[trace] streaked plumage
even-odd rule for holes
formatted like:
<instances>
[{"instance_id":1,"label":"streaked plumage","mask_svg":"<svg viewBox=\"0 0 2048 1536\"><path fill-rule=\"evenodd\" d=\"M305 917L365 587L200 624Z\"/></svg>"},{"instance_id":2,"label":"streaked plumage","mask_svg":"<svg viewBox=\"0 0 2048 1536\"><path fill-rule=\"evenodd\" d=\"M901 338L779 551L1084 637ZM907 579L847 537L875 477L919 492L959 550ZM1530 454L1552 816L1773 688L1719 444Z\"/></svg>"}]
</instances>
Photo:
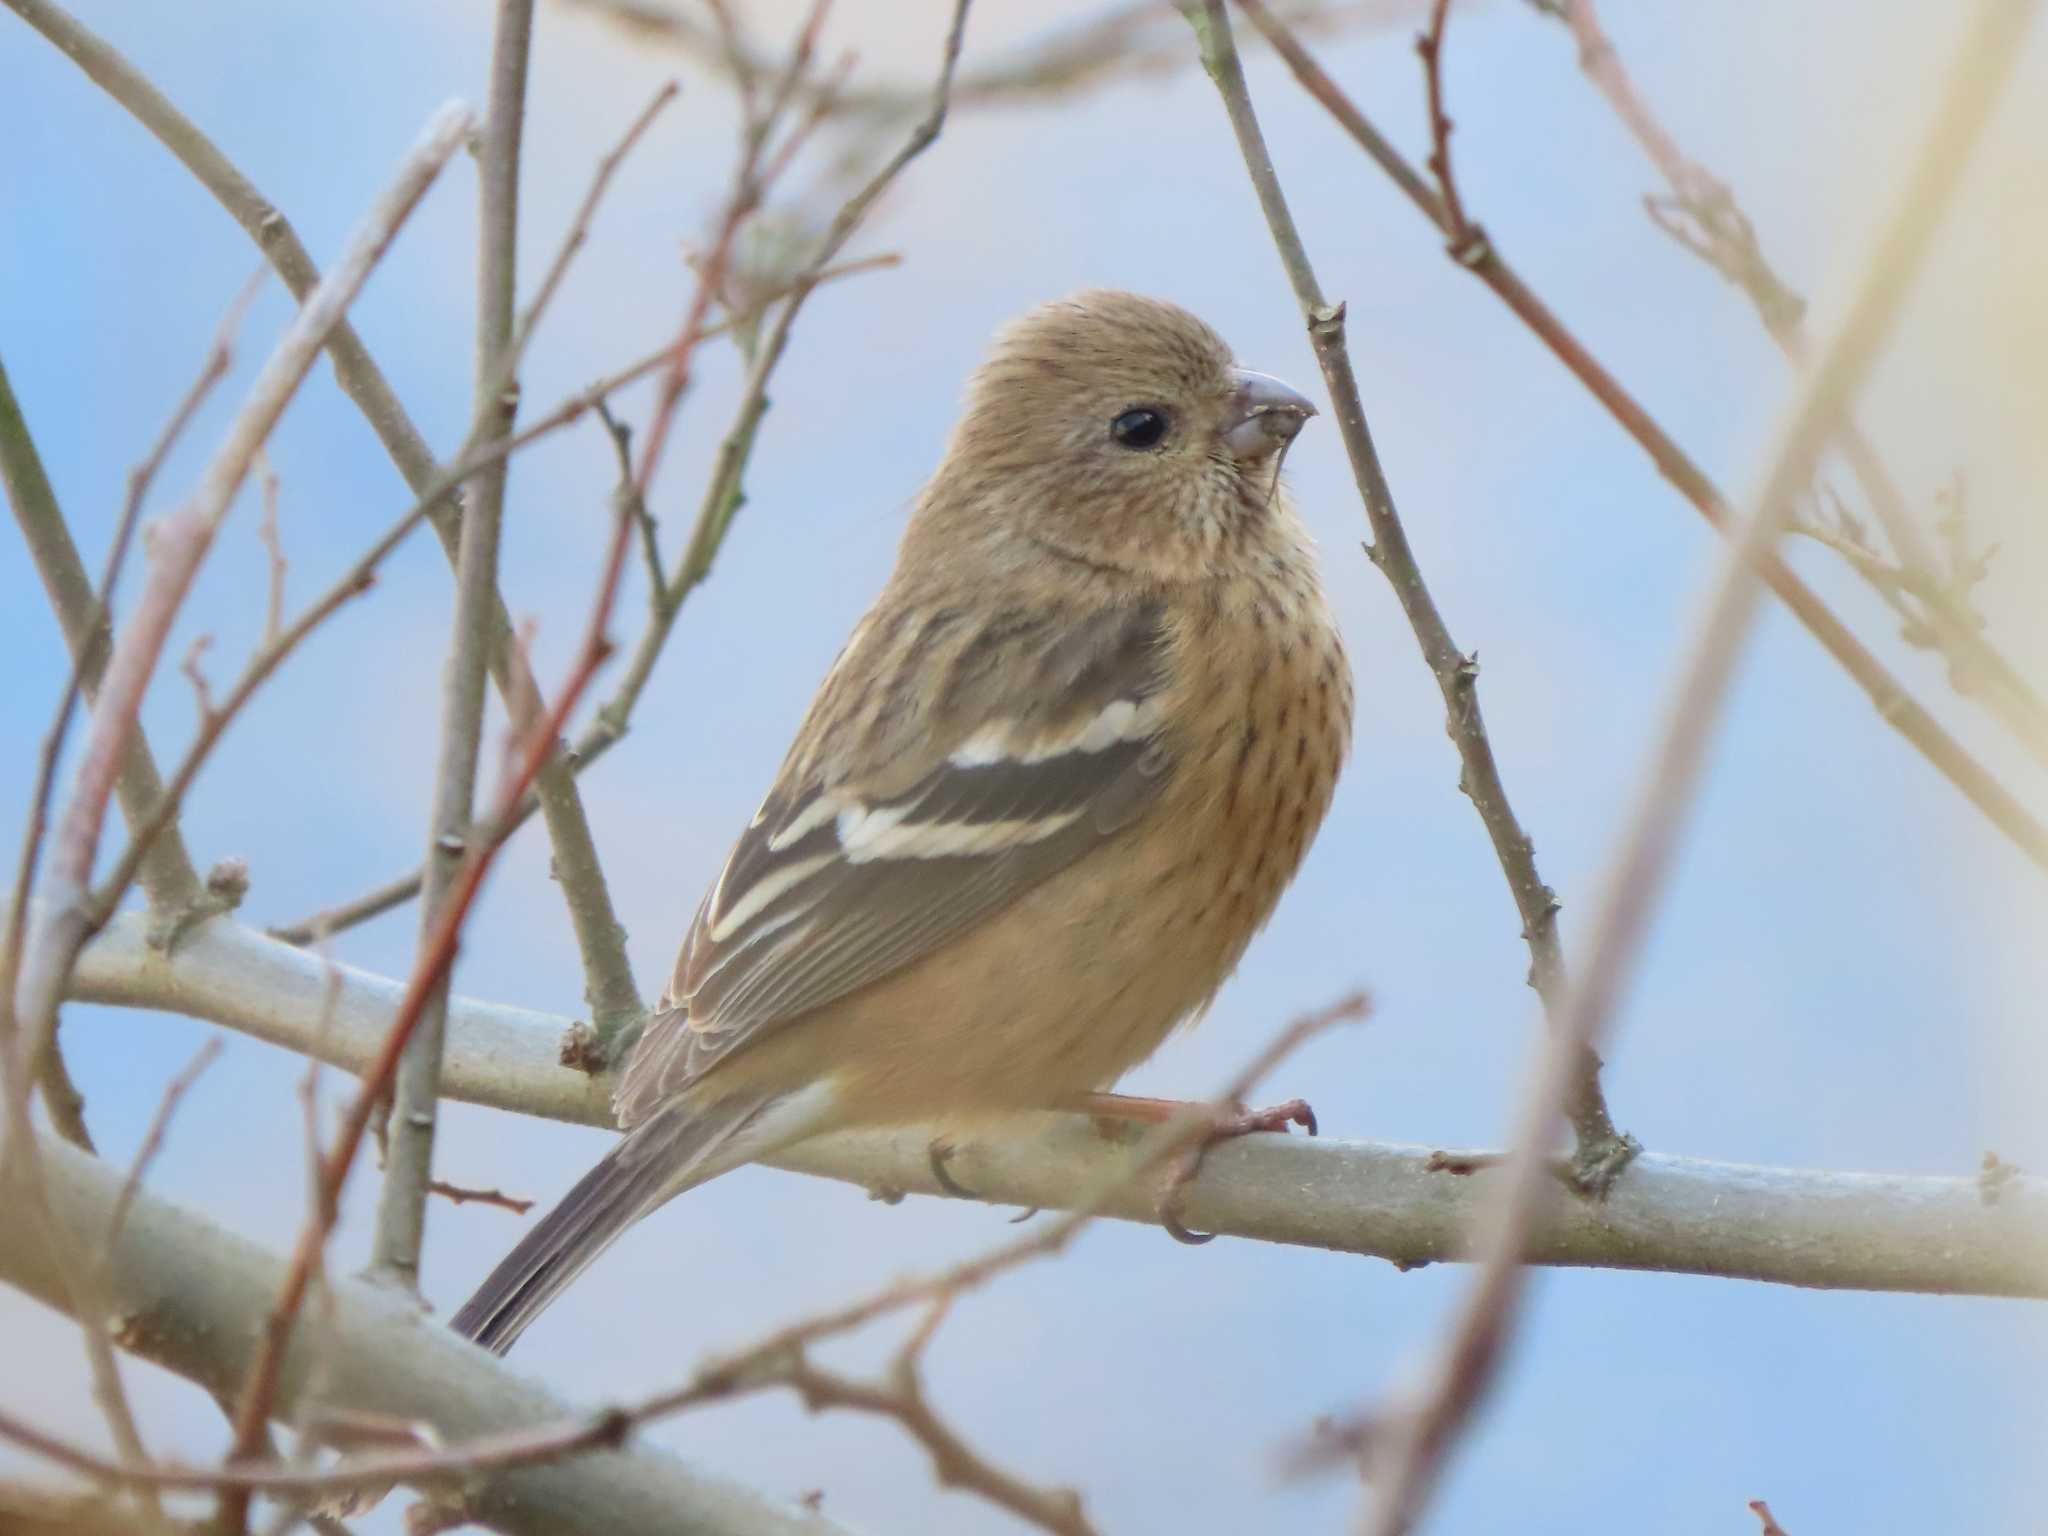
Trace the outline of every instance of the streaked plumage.
<instances>
[{"instance_id":1,"label":"streaked plumage","mask_svg":"<svg viewBox=\"0 0 2048 1536\"><path fill-rule=\"evenodd\" d=\"M699 909L668 989L624 1073L614 1103L627 1138L521 1243L455 1319L457 1329L500 1351L619 1231L681 1190L804 1136L853 1123L956 1122L1053 1104L1109 1085L1206 1004L1271 911L1325 813L1350 737L1351 684L1306 533L1278 485L1278 458L1311 408L1275 381L1236 369L1221 339L1183 310L1127 294L1089 293L1036 310L1005 332L976 378L944 461L921 495L889 583L828 674L770 790Z\"/></svg>"}]
</instances>

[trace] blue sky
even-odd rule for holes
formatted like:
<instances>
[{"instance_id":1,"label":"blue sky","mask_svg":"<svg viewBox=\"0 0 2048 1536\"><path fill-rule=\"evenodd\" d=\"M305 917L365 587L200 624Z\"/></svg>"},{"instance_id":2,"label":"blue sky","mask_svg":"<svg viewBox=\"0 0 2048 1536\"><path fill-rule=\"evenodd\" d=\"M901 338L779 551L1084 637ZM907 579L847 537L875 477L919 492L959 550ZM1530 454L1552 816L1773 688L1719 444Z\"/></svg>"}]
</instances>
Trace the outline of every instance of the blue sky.
<instances>
[{"instance_id":1,"label":"blue sky","mask_svg":"<svg viewBox=\"0 0 2048 1536\"><path fill-rule=\"evenodd\" d=\"M885 576L904 515L990 330L1038 300L1090 283L1154 291L1204 314L1251 364L1309 388L1318 377L1213 93L1191 69L1041 106L959 114L856 244L906 263L817 296L788 354L733 536L682 619L629 738L586 781L597 836L648 992L842 636ZM1619 1017L1608 1088L1619 1120L1657 1150L1806 1166L1963 1174L1987 1150L2043 1168L2043 882L1899 741L1782 609L1759 624L1644 965ZM1480 684L1502 770L1576 941L1714 550L1703 524L1267 59L1251 84L1326 290L1347 300L1364 398L1419 559ZM1763 1496L1792 1530L2016 1529L2037 1506L2048 1330L2037 1307L2004 1301L1818 1294L1663 1275L1547 1274L1507 1384L1452 1469L1434 1530L1743 1532ZM1462 1273L1110 1228L963 1305L931 1357L932 1389L966 1429L1034 1478L1078 1484L1105 1532L1340 1526L1356 1496L1340 1483L1274 1487L1269 1453L1317 1413L1377 1397L1415 1361L1464 1287ZM1141 1092L1207 1092L1283 1019L1362 982L1380 999L1376 1021L1303 1050L1269 1086L1313 1098L1328 1134L1453 1144L1497 1142L1535 1020L1512 904L1457 778L1434 689L1384 584L1357 552L1364 527L1334 431L1314 423L1289 459L1358 671L1355 759L1303 875L1207 1020L1131 1079ZM128 472L186 385L255 251L205 194L67 62L10 16L0 19L0 350L89 564L98 562ZM1643 220L1651 173L1577 74L1568 38L1517 3L1457 7L1448 72L1466 201L1526 277L1732 493L1746 488L1789 374L1738 297ZM1955 40L1950 8L1840 0L1699 5L1610 6L1617 43L1682 142L1731 180L1788 278L1826 308L1880 218ZM2048 47L2037 37L1862 414L1917 505L1963 470L1980 529L2003 546L1982 597L1995 634L2044 678L2042 449ZM422 539L236 725L185 818L195 857L250 860L252 922L300 916L404 868L423 842L450 580ZM221 0L158 8L95 0L78 11L158 81L328 257L437 103L483 92L486 5L289 7ZM851 1189L750 1169L694 1194L636 1232L523 1342L516 1363L584 1400L654 1388L721 1346L872 1282L993 1241L1006 1213L928 1201L881 1208ZM522 250L529 279L552 249L597 157L667 72L686 92L624 172L529 364L526 401L543 406L662 339L688 295L678 244L699 236L724 184L732 104L715 81L566 7L544 7L535 53ZM664 1426L659 1441L773 1492L825 1489L827 1511L866 1530L1009 1531L1007 1516L931 1487L921 1457L889 1429L765 1400ZM446 453L467 422L473 177L459 160L370 284L355 319L424 433ZM156 1186L274 1244L294 1230L301 1187L291 1058L235 1037L174 1131ZM594 425L535 448L513 474L503 588L557 678L595 579L611 466ZM396 474L322 366L274 439L293 599L308 598L406 501ZM458 969L462 991L571 1014L582 982L540 836L527 835L493 877ZM123 1156L204 1028L164 1016L72 1009L66 1038L103 1144ZM602 1149L604 1136L455 1106L444 1119L443 1171L551 1199ZM40 732L62 664L55 628L20 546L0 539L0 734L19 745ZM2038 806L2047 787L1823 551L1794 561L1960 735ZM1419 159L1423 120L1410 13L1320 47L1330 71ZM263 559L250 500L229 525L172 649L206 629L221 678L260 629ZM0 1401L98 1432L70 1331L0 1295L0 1353L48 1364L0 1379ZM682 419L654 506L673 549L729 409L735 367L714 354ZM918 81L937 52L940 9L845 0L833 25L874 73ZM518 1232L500 1211L432 1210L425 1287L448 1311ZM249 317L236 373L164 473L154 509L187 487L288 310L274 284ZM198 1456L219 1450L219 1418L200 1395L138 1367L156 1443ZM409 962L411 913L348 934L342 957L391 972ZM1056 13L992 0L970 29L969 66ZM191 696L168 670L146 710L162 755L190 731ZM366 1253L371 1184L361 1181L336 1245L345 1265ZM0 753L0 809L24 805L31 762Z\"/></svg>"}]
</instances>

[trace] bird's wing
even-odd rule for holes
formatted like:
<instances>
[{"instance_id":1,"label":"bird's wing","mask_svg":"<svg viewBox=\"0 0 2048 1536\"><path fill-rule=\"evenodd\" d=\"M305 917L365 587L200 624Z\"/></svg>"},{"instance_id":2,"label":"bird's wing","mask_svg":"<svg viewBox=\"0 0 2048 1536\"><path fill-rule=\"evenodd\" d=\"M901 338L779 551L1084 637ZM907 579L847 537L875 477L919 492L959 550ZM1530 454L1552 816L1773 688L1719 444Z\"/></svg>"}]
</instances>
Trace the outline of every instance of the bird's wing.
<instances>
[{"instance_id":1,"label":"bird's wing","mask_svg":"<svg viewBox=\"0 0 2048 1536\"><path fill-rule=\"evenodd\" d=\"M995 614L971 626L957 610L912 619L871 614L832 671L779 777L697 913L663 1006L650 1021L614 1100L622 1126L634 1125L752 1039L908 966L1112 836L1152 801L1171 769L1158 721L1164 621L1159 608L1141 604L1060 617Z\"/></svg>"}]
</instances>

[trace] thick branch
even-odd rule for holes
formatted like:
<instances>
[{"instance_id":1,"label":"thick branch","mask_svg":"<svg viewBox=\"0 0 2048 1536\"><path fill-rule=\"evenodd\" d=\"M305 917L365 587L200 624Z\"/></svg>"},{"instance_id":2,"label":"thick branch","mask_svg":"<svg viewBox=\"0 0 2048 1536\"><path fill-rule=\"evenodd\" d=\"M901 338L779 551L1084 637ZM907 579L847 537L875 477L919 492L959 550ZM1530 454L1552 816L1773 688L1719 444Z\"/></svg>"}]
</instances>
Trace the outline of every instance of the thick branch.
<instances>
[{"instance_id":1,"label":"thick branch","mask_svg":"<svg viewBox=\"0 0 2048 1536\"><path fill-rule=\"evenodd\" d=\"M229 1391L253 1363L257 1336L249 1320L262 1315L285 1267L279 1258L198 1215L145 1193L136 1199L109 1259L122 1345L214 1391ZM471 1438L571 1420L576 1411L418 1313L406 1298L374 1283L332 1279L333 1317L319 1363L320 1405L431 1423L447 1438ZM466 1486L470 1511L495 1529L543 1536L574 1530L662 1536L830 1536L840 1528L814 1514L788 1509L643 1447L591 1452L551 1464L496 1470ZM105 1233L122 1181L113 1168L50 1141L43 1150L51 1202L77 1232ZM61 1309L68 1301L46 1249L31 1240L0 1244L0 1278ZM288 1416L301 1407L313 1351L295 1347L284 1366L278 1412Z\"/></svg>"},{"instance_id":2,"label":"thick branch","mask_svg":"<svg viewBox=\"0 0 2048 1536\"><path fill-rule=\"evenodd\" d=\"M1974 1178L1929 1178L1762 1167L1643 1153L1604 1202L1558 1201L1540 1218L1527 1254L1533 1263L1718 1275L1806 1286L2048 1297L2048 1182L2021 1176L1987 1187ZM1461 1258L1502 1174L1472 1160L1413 1146L1255 1135L1210 1149L1182 1207L1186 1220L1206 1231L1382 1257L1404 1266ZM73 983L79 1000L176 1012L218 1023L355 1070L381 1043L401 991L399 982L337 965L331 1013L321 1030L330 972L322 960L225 919L209 924L167 957L148 947L143 917L123 913L83 952ZM452 1098L564 1121L608 1126L607 1084L559 1061L571 1019L457 997L451 999L443 1091ZM1063 1209L1099 1187L1132 1151L1079 1117L1052 1117L962 1145L947 1167L960 1184L990 1202ZM779 1156L778 1165L882 1190L941 1194L928 1162L929 1134L909 1130L824 1138ZM1150 1193L1126 1189L1104 1214L1146 1225L1157 1221Z\"/></svg>"}]
</instances>

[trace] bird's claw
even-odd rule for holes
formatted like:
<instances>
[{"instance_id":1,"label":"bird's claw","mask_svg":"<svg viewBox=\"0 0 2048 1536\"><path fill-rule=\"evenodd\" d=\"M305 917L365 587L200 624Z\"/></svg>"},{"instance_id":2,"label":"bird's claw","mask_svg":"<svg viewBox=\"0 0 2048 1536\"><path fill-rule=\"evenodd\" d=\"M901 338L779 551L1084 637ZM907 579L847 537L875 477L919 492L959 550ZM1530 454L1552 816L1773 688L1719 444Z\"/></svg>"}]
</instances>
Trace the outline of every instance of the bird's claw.
<instances>
[{"instance_id":1,"label":"bird's claw","mask_svg":"<svg viewBox=\"0 0 2048 1536\"><path fill-rule=\"evenodd\" d=\"M948 1165L958 1150L946 1137L935 1137L928 1145L927 1153L929 1169L942 1192L950 1197L971 1200L977 1198L974 1193L963 1186L950 1174Z\"/></svg>"},{"instance_id":2,"label":"bird's claw","mask_svg":"<svg viewBox=\"0 0 2048 1536\"><path fill-rule=\"evenodd\" d=\"M1161 1226L1175 1241L1194 1247L1212 1242L1217 1234L1200 1232L1188 1227L1178 1215L1186 1191L1198 1172L1207 1149L1218 1142L1260 1132L1286 1133L1290 1125L1301 1125L1311 1137L1318 1135L1319 1123L1312 1107L1305 1099L1297 1098L1258 1109L1248 1109L1241 1105L1217 1115L1209 1131L1182 1151L1172 1164L1172 1170L1156 1209Z\"/></svg>"},{"instance_id":3,"label":"bird's claw","mask_svg":"<svg viewBox=\"0 0 2048 1536\"><path fill-rule=\"evenodd\" d=\"M1286 1132L1291 1125L1300 1125L1311 1138L1319 1135L1319 1123L1313 1107L1305 1099L1295 1098L1258 1109L1247 1109L1240 1105L1231 1113L1221 1117L1208 1141L1213 1142L1255 1132Z\"/></svg>"}]
</instances>

